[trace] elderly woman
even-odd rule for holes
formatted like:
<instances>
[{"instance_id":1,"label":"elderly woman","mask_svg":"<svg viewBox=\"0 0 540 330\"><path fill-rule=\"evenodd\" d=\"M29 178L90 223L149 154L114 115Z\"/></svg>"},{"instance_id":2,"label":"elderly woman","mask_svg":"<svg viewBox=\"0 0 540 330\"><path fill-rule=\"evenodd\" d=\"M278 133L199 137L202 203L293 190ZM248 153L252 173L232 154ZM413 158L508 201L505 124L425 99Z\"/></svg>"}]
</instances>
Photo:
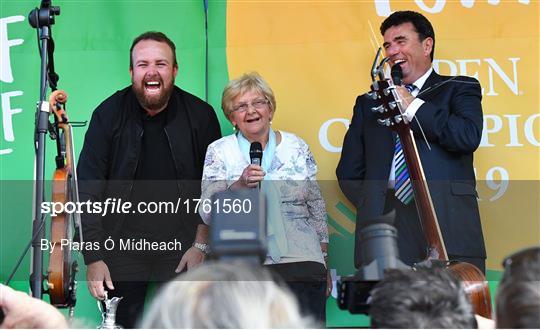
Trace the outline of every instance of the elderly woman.
<instances>
[{"instance_id":1,"label":"elderly woman","mask_svg":"<svg viewBox=\"0 0 540 330\"><path fill-rule=\"evenodd\" d=\"M317 167L307 144L300 138L293 134L272 129L271 124L276 108L276 101L272 90L258 73L249 73L229 82L224 90L222 98L222 108L225 115L235 128L237 133L217 140L208 147L204 166L201 199L210 199L214 193L228 189L241 189L258 187L260 182L267 198L267 224L268 254L264 264L272 271L280 275L287 283L299 300L304 312L308 312L319 320L324 322L326 298L331 290L331 282L326 270L328 239L325 204L316 180ZM263 149L262 165L250 164L250 146L252 142L260 142ZM200 207L199 211L205 223L210 224L210 214L205 214Z\"/></svg>"}]
</instances>

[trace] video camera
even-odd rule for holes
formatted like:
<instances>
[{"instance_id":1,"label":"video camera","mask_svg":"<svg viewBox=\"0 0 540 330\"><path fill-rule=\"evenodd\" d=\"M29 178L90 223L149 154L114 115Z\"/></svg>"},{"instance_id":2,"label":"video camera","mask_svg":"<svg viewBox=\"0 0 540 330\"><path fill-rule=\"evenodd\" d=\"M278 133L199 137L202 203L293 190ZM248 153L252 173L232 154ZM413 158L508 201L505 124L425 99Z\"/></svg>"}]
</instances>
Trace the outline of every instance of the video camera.
<instances>
[{"instance_id":1,"label":"video camera","mask_svg":"<svg viewBox=\"0 0 540 330\"><path fill-rule=\"evenodd\" d=\"M410 267L404 264L399 258L399 254L397 246L397 230L393 225L395 217L395 211L393 211L368 221L363 220L357 222L359 233L358 241L359 243L358 249L360 262L360 266L354 276L342 277L337 283L338 296L337 300L339 309L347 310L352 314L369 314L371 291L376 284L384 278L384 274L387 269L397 268L402 269L410 269Z\"/></svg>"},{"instance_id":2,"label":"video camera","mask_svg":"<svg viewBox=\"0 0 540 330\"><path fill-rule=\"evenodd\" d=\"M228 190L214 194L212 198L212 224L210 227L210 245L213 257L219 260L241 260L251 264L261 265L265 259L267 252L266 229L266 202L264 193L257 189L242 189L238 190Z\"/></svg>"}]
</instances>

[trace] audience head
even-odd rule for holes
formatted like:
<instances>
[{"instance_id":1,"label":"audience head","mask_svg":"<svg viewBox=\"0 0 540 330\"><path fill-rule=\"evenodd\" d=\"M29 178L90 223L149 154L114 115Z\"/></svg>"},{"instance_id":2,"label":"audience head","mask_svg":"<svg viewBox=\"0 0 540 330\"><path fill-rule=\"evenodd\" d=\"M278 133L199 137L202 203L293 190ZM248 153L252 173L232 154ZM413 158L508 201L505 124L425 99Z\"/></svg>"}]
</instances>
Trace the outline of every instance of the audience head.
<instances>
[{"instance_id":1,"label":"audience head","mask_svg":"<svg viewBox=\"0 0 540 330\"><path fill-rule=\"evenodd\" d=\"M386 272L384 279L376 285L372 292L370 315L373 328L476 328L476 322L472 307L461 283L444 268L435 266L430 268L419 268L415 270L404 270L392 269Z\"/></svg>"},{"instance_id":2,"label":"audience head","mask_svg":"<svg viewBox=\"0 0 540 330\"><path fill-rule=\"evenodd\" d=\"M503 263L504 268L504 273L498 289L496 300L496 322L497 328L540 328L540 247L532 247L518 252L506 258Z\"/></svg>"},{"instance_id":3,"label":"audience head","mask_svg":"<svg viewBox=\"0 0 540 330\"><path fill-rule=\"evenodd\" d=\"M143 328L296 328L315 327L308 319L302 318L296 300L287 290L277 285L272 279L270 274L260 267L253 267L241 262L217 263L209 262L187 272L165 286L154 299L149 311L139 326Z\"/></svg>"}]
</instances>

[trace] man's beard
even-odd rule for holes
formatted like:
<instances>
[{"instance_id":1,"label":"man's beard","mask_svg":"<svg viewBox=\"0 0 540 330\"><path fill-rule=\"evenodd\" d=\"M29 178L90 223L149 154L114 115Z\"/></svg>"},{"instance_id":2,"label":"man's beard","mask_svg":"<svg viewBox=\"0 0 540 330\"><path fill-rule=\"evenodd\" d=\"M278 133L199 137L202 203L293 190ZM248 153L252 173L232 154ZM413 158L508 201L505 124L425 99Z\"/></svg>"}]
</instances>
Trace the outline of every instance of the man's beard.
<instances>
[{"instance_id":1,"label":"man's beard","mask_svg":"<svg viewBox=\"0 0 540 330\"><path fill-rule=\"evenodd\" d=\"M174 79L171 84L167 86L161 82L161 90L159 94L155 95L147 95L145 89L145 84L144 80L139 83L133 83L132 87L137 99L142 107L146 110L151 111L157 111L163 109L167 104L171 96L174 84Z\"/></svg>"}]
</instances>

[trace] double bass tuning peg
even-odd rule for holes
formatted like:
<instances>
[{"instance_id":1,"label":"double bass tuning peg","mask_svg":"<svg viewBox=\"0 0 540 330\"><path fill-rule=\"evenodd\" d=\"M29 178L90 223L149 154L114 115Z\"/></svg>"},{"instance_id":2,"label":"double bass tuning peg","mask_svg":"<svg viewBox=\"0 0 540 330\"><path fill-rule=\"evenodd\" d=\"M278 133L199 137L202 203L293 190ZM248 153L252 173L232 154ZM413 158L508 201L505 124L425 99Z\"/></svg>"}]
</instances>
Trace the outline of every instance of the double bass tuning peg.
<instances>
[{"instance_id":1,"label":"double bass tuning peg","mask_svg":"<svg viewBox=\"0 0 540 330\"><path fill-rule=\"evenodd\" d=\"M372 107L371 110L373 112L377 112L382 113L386 112L386 110L384 106L384 105L380 104L382 105L380 105L376 107Z\"/></svg>"},{"instance_id":2,"label":"double bass tuning peg","mask_svg":"<svg viewBox=\"0 0 540 330\"><path fill-rule=\"evenodd\" d=\"M376 100L380 97L379 96L376 91L370 91L372 92L368 92L367 95L370 98L374 100Z\"/></svg>"},{"instance_id":3,"label":"double bass tuning peg","mask_svg":"<svg viewBox=\"0 0 540 330\"><path fill-rule=\"evenodd\" d=\"M385 119L378 119L377 122L381 125L386 126L388 127L392 125L391 121L389 121L391 120L387 118Z\"/></svg>"}]
</instances>

